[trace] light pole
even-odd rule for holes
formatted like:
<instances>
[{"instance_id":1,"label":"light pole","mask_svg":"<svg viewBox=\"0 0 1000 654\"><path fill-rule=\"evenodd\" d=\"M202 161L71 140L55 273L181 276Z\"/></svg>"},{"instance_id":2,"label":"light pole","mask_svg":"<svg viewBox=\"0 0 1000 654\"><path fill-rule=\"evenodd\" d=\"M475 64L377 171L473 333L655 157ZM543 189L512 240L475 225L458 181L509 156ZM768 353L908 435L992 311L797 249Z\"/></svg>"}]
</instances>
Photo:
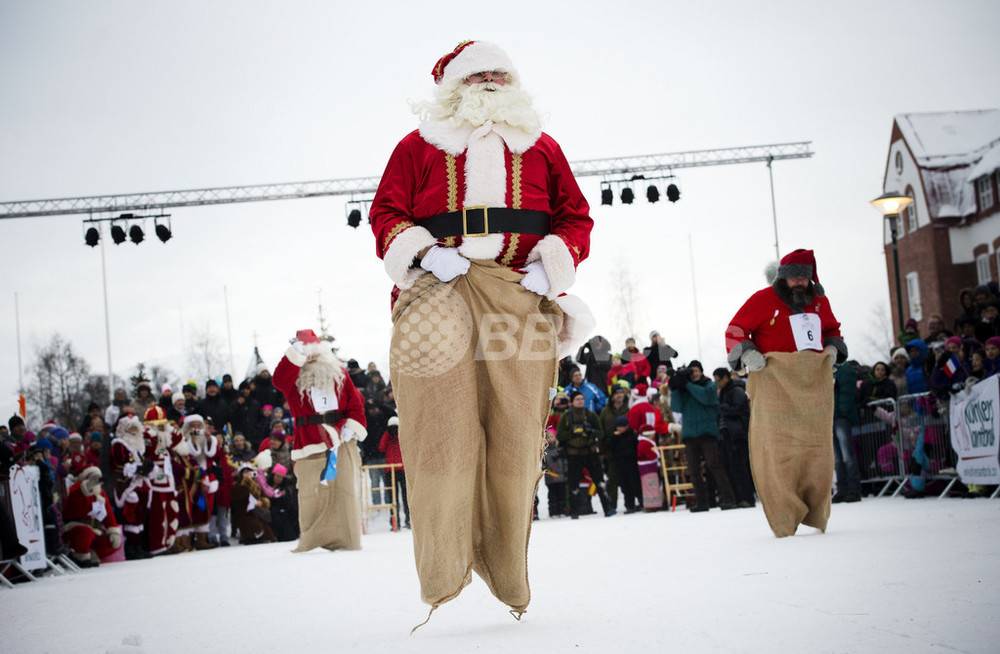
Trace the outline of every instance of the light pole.
<instances>
[{"instance_id":1,"label":"light pole","mask_svg":"<svg viewBox=\"0 0 1000 654\"><path fill-rule=\"evenodd\" d=\"M903 331L904 323L897 240L898 232L898 221L900 213L906 209L914 200L910 197L894 192L887 192L869 202L876 208L889 223L892 240L896 293L897 314L900 332Z\"/></svg>"}]
</instances>

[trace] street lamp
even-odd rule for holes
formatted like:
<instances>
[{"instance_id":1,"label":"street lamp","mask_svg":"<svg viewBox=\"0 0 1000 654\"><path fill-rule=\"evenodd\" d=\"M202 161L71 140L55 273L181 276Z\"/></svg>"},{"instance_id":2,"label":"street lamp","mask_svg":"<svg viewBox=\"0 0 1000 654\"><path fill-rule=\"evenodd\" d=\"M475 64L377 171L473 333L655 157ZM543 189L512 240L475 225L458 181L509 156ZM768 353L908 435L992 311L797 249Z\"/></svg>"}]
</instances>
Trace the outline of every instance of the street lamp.
<instances>
[{"instance_id":1,"label":"street lamp","mask_svg":"<svg viewBox=\"0 0 1000 654\"><path fill-rule=\"evenodd\" d=\"M900 213L906 209L913 201L911 197L894 192L887 192L869 202L889 221L892 239L896 294L897 312L900 331L903 331L904 324L897 242L898 229L897 225Z\"/></svg>"}]
</instances>

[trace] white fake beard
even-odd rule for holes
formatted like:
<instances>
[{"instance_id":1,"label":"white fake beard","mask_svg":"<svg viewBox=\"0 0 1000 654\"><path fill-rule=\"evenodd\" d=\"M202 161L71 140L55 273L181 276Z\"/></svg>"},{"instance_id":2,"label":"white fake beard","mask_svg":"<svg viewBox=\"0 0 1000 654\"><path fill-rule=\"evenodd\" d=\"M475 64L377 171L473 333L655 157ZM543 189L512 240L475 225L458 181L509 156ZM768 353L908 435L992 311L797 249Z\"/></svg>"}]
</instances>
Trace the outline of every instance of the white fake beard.
<instances>
[{"instance_id":1,"label":"white fake beard","mask_svg":"<svg viewBox=\"0 0 1000 654\"><path fill-rule=\"evenodd\" d=\"M167 425L163 425L157 427L154 431L158 448L164 449L169 447L172 442L172 429Z\"/></svg>"},{"instance_id":2,"label":"white fake beard","mask_svg":"<svg viewBox=\"0 0 1000 654\"><path fill-rule=\"evenodd\" d=\"M310 390L315 387L324 391L329 397L335 397L344 377L342 364L327 344L319 343L306 345L304 353L307 357L315 354L320 356L317 360L306 363L302 366L296 380L296 386L304 398L309 397Z\"/></svg>"},{"instance_id":3,"label":"white fake beard","mask_svg":"<svg viewBox=\"0 0 1000 654\"><path fill-rule=\"evenodd\" d=\"M517 128L529 133L537 132L541 126L541 117L533 107L530 95L514 83L502 85L488 82L467 85L462 82L456 84L438 87L434 100L414 104L411 109L424 120L441 120L450 118L457 122L466 122L478 127L490 120Z\"/></svg>"},{"instance_id":4,"label":"white fake beard","mask_svg":"<svg viewBox=\"0 0 1000 654\"><path fill-rule=\"evenodd\" d=\"M141 423L135 418L126 418L120 422L115 434L116 437L121 440L134 450L141 453L144 449L144 442L141 431Z\"/></svg>"}]
</instances>

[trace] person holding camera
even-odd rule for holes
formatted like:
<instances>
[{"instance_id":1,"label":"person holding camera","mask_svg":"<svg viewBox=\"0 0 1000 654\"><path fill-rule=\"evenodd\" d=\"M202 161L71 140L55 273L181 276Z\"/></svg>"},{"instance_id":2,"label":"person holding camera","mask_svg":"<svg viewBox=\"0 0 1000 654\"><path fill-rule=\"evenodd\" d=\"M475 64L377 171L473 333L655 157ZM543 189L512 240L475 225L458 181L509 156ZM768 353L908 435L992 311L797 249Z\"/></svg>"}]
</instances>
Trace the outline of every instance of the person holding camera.
<instances>
[{"instance_id":1,"label":"person holding camera","mask_svg":"<svg viewBox=\"0 0 1000 654\"><path fill-rule=\"evenodd\" d=\"M596 486L605 517L610 517L616 513L608 497L602 464L600 460L598 444L603 435L600 419L596 414L585 407L585 395L580 392L574 392L570 399L570 409L560 418L557 428L557 441L566 448L568 468L568 483L571 490L571 516L574 520L579 518L580 486L584 467L588 470Z\"/></svg>"},{"instance_id":2,"label":"person holding camera","mask_svg":"<svg viewBox=\"0 0 1000 654\"><path fill-rule=\"evenodd\" d=\"M729 479L722 465L719 454L719 430L718 426L719 406L717 384L703 375L703 367L699 361L693 359L686 368L677 369L668 383L671 393L671 405L673 410L682 414L682 442L685 447L685 456L690 480L694 487L696 503L690 510L694 512L709 511L710 503L706 482L701 473L701 464L703 460L716 483L719 494L719 506L723 511L738 506Z\"/></svg>"}]
</instances>

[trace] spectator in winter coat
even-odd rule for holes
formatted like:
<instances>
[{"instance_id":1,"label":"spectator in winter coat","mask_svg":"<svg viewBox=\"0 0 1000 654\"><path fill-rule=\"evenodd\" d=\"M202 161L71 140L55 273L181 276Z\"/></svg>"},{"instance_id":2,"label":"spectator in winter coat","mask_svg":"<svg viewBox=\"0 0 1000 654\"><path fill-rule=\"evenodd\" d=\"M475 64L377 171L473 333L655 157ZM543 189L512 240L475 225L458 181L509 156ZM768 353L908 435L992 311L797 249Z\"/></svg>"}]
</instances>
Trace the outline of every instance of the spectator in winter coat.
<instances>
[{"instance_id":1,"label":"spectator in winter coat","mask_svg":"<svg viewBox=\"0 0 1000 654\"><path fill-rule=\"evenodd\" d=\"M378 449L385 454L385 464L390 465L398 465L395 469L397 496L397 502L401 503L405 519L405 527L410 529L410 521L408 505L405 474L398 436L399 424L399 418L395 416L388 419L387 429L382 436ZM399 515L397 504L396 514L397 520Z\"/></svg>"},{"instance_id":2,"label":"spectator in winter coat","mask_svg":"<svg viewBox=\"0 0 1000 654\"><path fill-rule=\"evenodd\" d=\"M217 430L222 430L225 425L229 422L229 409L228 404L221 395L219 386L215 379L208 379L205 385L205 396L199 404L200 409L199 413L211 421Z\"/></svg>"},{"instance_id":3,"label":"spectator in winter coat","mask_svg":"<svg viewBox=\"0 0 1000 654\"><path fill-rule=\"evenodd\" d=\"M597 386L584 380L582 372L578 369L572 373L571 379L571 383L565 390L570 396L574 392L578 392L583 394L585 398L585 406L587 410L596 413L600 412L603 408L607 401L607 397L603 391Z\"/></svg>"},{"instance_id":4,"label":"spectator in winter coat","mask_svg":"<svg viewBox=\"0 0 1000 654\"><path fill-rule=\"evenodd\" d=\"M910 317L906 322L902 331L897 336L897 340L899 344L905 347L911 340L920 339L920 335L918 331L918 325L917 321Z\"/></svg>"},{"instance_id":5,"label":"spectator in winter coat","mask_svg":"<svg viewBox=\"0 0 1000 654\"><path fill-rule=\"evenodd\" d=\"M1000 335L1000 311L996 304L988 304L980 308L980 319L975 328L975 334L978 341L985 343L987 339Z\"/></svg>"},{"instance_id":6,"label":"spectator in winter coat","mask_svg":"<svg viewBox=\"0 0 1000 654\"><path fill-rule=\"evenodd\" d=\"M370 399L377 400L381 398L386 386L381 374L377 369L368 373L368 380L367 385L360 389L366 399Z\"/></svg>"},{"instance_id":7,"label":"spectator in winter coat","mask_svg":"<svg viewBox=\"0 0 1000 654\"><path fill-rule=\"evenodd\" d=\"M755 506L755 491L750 466L748 436L750 413L749 402L743 380L733 379L729 370L723 366L713 371L713 378L718 388L720 442L724 467L731 480L738 505L742 508L749 508Z\"/></svg>"},{"instance_id":8,"label":"spectator in winter coat","mask_svg":"<svg viewBox=\"0 0 1000 654\"><path fill-rule=\"evenodd\" d=\"M833 432L837 491L833 498L832 502L857 502L861 500L860 468L854 450L852 427L858 423L858 414L856 398L857 388L857 377L852 365L835 365L834 376L834 413Z\"/></svg>"},{"instance_id":9,"label":"spectator in winter coat","mask_svg":"<svg viewBox=\"0 0 1000 654\"><path fill-rule=\"evenodd\" d=\"M257 453L246 439L244 434L240 432L235 432L232 439L232 460L237 464L251 462L256 457Z\"/></svg>"},{"instance_id":10,"label":"spectator in winter coat","mask_svg":"<svg viewBox=\"0 0 1000 654\"><path fill-rule=\"evenodd\" d=\"M272 460L275 464L281 463L287 469L291 469L292 465L291 453L291 449L289 445L286 441L286 434L282 431L274 430L269 437L269 444Z\"/></svg>"},{"instance_id":11,"label":"spectator in winter coat","mask_svg":"<svg viewBox=\"0 0 1000 654\"><path fill-rule=\"evenodd\" d=\"M79 426L78 431L82 434L88 433L93 430L92 425L95 418L100 421L100 428L103 432L105 429L99 405L95 402L90 402L88 409L88 414L84 417Z\"/></svg>"},{"instance_id":12,"label":"spectator in winter coat","mask_svg":"<svg viewBox=\"0 0 1000 654\"><path fill-rule=\"evenodd\" d=\"M607 385L607 376L611 366L611 343L602 336L598 335L593 337L578 350L576 360L586 367L586 374L585 379L599 388L606 389Z\"/></svg>"},{"instance_id":13,"label":"spectator in winter coat","mask_svg":"<svg viewBox=\"0 0 1000 654\"><path fill-rule=\"evenodd\" d=\"M246 545L250 544L276 542L275 536L269 524L271 520L270 507L270 501L264 494L261 488L253 479L253 467L249 464L242 464L238 472L237 481L232 490L232 521L235 528L240 532L240 543Z\"/></svg>"},{"instance_id":14,"label":"spectator in winter coat","mask_svg":"<svg viewBox=\"0 0 1000 654\"><path fill-rule=\"evenodd\" d=\"M985 358L984 363L984 367L987 377L1000 374L1000 337L993 337L985 341L984 348Z\"/></svg>"},{"instance_id":15,"label":"spectator in winter coat","mask_svg":"<svg viewBox=\"0 0 1000 654\"><path fill-rule=\"evenodd\" d=\"M299 536L299 526L297 493L294 481L294 477L290 476L283 465L277 463L268 477L269 485L272 489L271 506L271 527L278 542L286 542L296 540Z\"/></svg>"},{"instance_id":16,"label":"spectator in winter coat","mask_svg":"<svg viewBox=\"0 0 1000 654\"><path fill-rule=\"evenodd\" d=\"M227 405L231 405L239 394L239 391L234 387L233 378L229 373L223 375L221 387L219 393L223 400Z\"/></svg>"},{"instance_id":17,"label":"spectator in winter coat","mask_svg":"<svg viewBox=\"0 0 1000 654\"><path fill-rule=\"evenodd\" d=\"M585 407L585 396L578 391L571 395L571 406L559 420L557 428L557 440L566 448L568 467L568 484L570 488L572 519L578 518L578 508L581 502L579 485L585 468L590 472L603 506L605 516L609 517L615 514L615 509L610 503L607 493L603 470L598 453L598 444L603 436L599 417Z\"/></svg>"},{"instance_id":18,"label":"spectator in winter coat","mask_svg":"<svg viewBox=\"0 0 1000 654\"><path fill-rule=\"evenodd\" d=\"M667 344L664 338L659 332L654 330L650 334L651 345L643 349L643 355L648 363L651 374L655 374L661 365L666 366L665 370L668 372L673 368L671 360L677 356L677 351ZM655 384L654 388L660 384Z\"/></svg>"},{"instance_id":19,"label":"spectator in winter coat","mask_svg":"<svg viewBox=\"0 0 1000 654\"><path fill-rule=\"evenodd\" d=\"M260 414L260 407L250 395L248 382L242 382L235 399L229 406L229 421L234 433L241 433L246 437L251 447L255 452L260 442L261 437L258 428L257 421Z\"/></svg>"},{"instance_id":20,"label":"spectator in winter coat","mask_svg":"<svg viewBox=\"0 0 1000 654\"><path fill-rule=\"evenodd\" d=\"M147 410L152 406L156 404L156 399L152 394L150 382L143 380L138 383L136 390L136 394L131 403L136 415L140 416L144 416Z\"/></svg>"},{"instance_id":21,"label":"spectator in winter coat","mask_svg":"<svg viewBox=\"0 0 1000 654\"><path fill-rule=\"evenodd\" d=\"M672 408L683 415L682 441L685 446L685 454L689 476L695 492L696 504L691 510L697 512L708 511L710 507L708 488L702 475L701 464L703 460L715 481L719 492L719 506L724 510L737 507L736 498L721 462L719 451L718 407L719 402L716 384L704 376L701 363L693 359L688 365L686 373L679 370L670 378L671 400Z\"/></svg>"},{"instance_id":22,"label":"spectator in winter coat","mask_svg":"<svg viewBox=\"0 0 1000 654\"><path fill-rule=\"evenodd\" d=\"M889 376L889 367L885 362L879 361L874 366L861 385L858 394L858 405L863 410L869 402L897 397L897 386Z\"/></svg>"},{"instance_id":23,"label":"spectator in winter coat","mask_svg":"<svg viewBox=\"0 0 1000 654\"><path fill-rule=\"evenodd\" d=\"M600 413L600 417L603 437L599 444L602 463L604 464L607 477L607 489L609 500L612 506L617 506L618 494L618 489L620 482L616 458L611 455L606 443L607 438L614 433L616 420L620 416L626 416L629 410L625 389L621 386L616 385L611 390L611 398Z\"/></svg>"},{"instance_id":24,"label":"spectator in winter coat","mask_svg":"<svg viewBox=\"0 0 1000 654\"><path fill-rule=\"evenodd\" d=\"M896 386L897 390L896 397L899 397L907 393L906 380L906 370L909 365L909 355L904 347L900 347L893 350L891 357L889 377Z\"/></svg>"},{"instance_id":25,"label":"spectator in winter coat","mask_svg":"<svg viewBox=\"0 0 1000 654\"><path fill-rule=\"evenodd\" d=\"M568 497L567 484L567 475L568 467L565 449L557 441L555 427L546 429L546 446L543 459L544 476L548 495L548 509L549 517L562 517L569 513L567 506Z\"/></svg>"},{"instance_id":26,"label":"spectator in winter coat","mask_svg":"<svg viewBox=\"0 0 1000 654\"><path fill-rule=\"evenodd\" d=\"M925 367L925 361L928 355L928 350L924 341L918 338L914 338L907 343L906 350L909 357L909 364L906 370L906 389L907 394L914 394L926 392L928 389L928 376Z\"/></svg>"},{"instance_id":27,"label":"spectator in winter coat","mask_svg":"<svg viewBox=\"0 0 1000 654\"><path fill-rule=\"evenodd\" d=\"M161 387L161 394L157 403L166 413L173 405L173 393L171 384L165 382Z\"/></svg>"},{"instance_id":28,"label":"spectator in winter coat","mask_svg":"<svg viewBox=\"0 0 1000 654\"><path fill-rule=\"evenodd\" d=\"M611 433L605 439L608 458L612 460L618 472L617 476L622 490L626 515L643 509L643 500L637 461L638 451L638 434L628 426L628 421L626 415L620 415L615 418Z\"/></svg>"}]
</instances>

